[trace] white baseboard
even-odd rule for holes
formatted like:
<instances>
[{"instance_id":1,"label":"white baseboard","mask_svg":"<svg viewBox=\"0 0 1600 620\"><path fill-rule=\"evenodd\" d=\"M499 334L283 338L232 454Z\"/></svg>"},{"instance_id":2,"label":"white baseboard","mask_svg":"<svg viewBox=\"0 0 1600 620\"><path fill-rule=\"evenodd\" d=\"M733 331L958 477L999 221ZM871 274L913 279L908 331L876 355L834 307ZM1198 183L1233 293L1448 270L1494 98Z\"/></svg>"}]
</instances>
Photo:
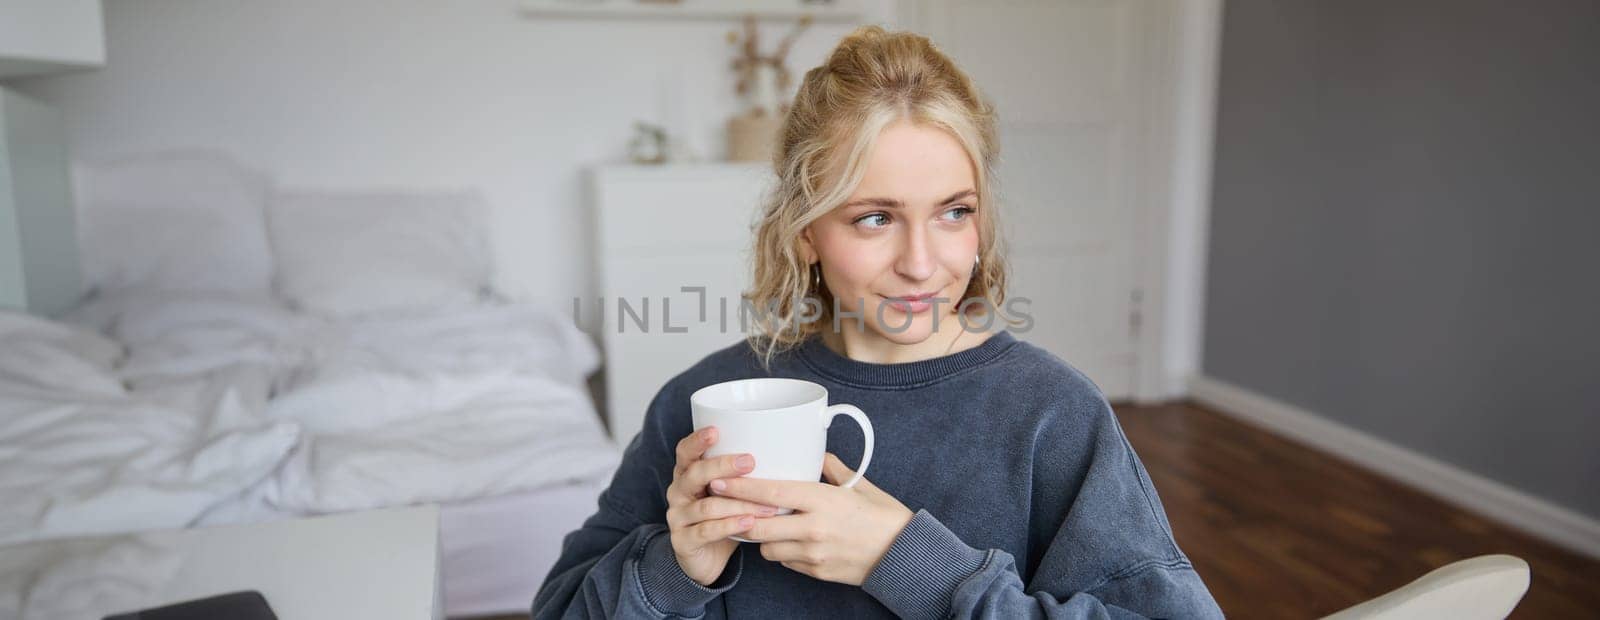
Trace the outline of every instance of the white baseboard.
<instances>
[{"instance_id":1,"label":"white baseboard","mask_svg":"<svg viewBox=\"0 0 1600 620\"><path fill-rule=\"evenodd\" d=\"M1337 423L1298 407L1210 377L1196 376L1190 381L1190 394L1193 399L1220 412L1306 443L1405 483L1422 491L1590 557L1600 558L1600 521L1384 440Z\"/></svg>"}]
</instances>

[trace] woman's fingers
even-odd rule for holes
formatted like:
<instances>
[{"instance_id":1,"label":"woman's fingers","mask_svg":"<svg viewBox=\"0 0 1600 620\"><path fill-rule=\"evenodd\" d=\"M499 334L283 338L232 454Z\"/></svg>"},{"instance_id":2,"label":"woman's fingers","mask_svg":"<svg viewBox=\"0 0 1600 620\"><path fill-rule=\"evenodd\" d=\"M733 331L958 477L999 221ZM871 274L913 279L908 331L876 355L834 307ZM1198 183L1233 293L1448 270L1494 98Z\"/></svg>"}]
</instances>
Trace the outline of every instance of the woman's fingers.
<instances>
[{"instance_id":1,"label":"woman's fingers","mask_svg":"<svg viewBox=\"0 0 1600 620\"><path fill-rule=\"evenodd\" d=\"M720 478L730 478L744 475L754 469L753 456L742 454L699 459L691 463L686 470L678 472L668 489L667 496L669 506L689 503L708 495L707 485L713 480Z\"/></svg>"},{"instance_id":2,"label":"woman's fingers","mask_svg":"<svg viewBox=\"0 0 1600 620\"><path fill-rule=\"evenodd\" d=\"M687 436L680 440L675 448L676 460L674 475L679 476L693 463L699 459L710 446L714 444L717 438L717 431L715 427L706 427Z\"/></svg>"},{"instance_id":3,"label":"woman's fingers","mask_svg":"<svg viewBox=\"0 0 1600 620\"><path fill-rule=\"evenodd\" d=\"M787 480L772 480L743 477L734 477L720 480L720 484L711 489L715 495L747 500L766 505L790 508L807 512L813 512L831 505L840 498L840 493L848 493L848 489L820 482L807 482Z\"/></svg>"},{"instance_id":4,"label":"woman's fingers","mask_svg":"<svg viewBox=\"0 0 1600 620\"><path fill-rule=\"evenodd\" d=\"M854 475L854 471L847 466L833 453L830 452L825 454L823 470L824 478L829 482L836 485L842 485Z\"/></svg>"},{"instance_id":5,"label":"woman's fingers","mask_svg":"<svg viewBox=\"0 0 1600 620\"><path fill-rule=\"evenodd\" d=\"M758 542L776 541L803 542L812 542L822 540L825 536L820 524L813 514L797 513L790 515L759 519L745 537Z\"/></svg>"},{"instance_id":6,"label":"woman's fingers","mask_svg":"<svg viewBox=\"0 0 1600 620\"><path fill-rule=\"evenodd\" d=\"M857 473L845 464L837 456L830 452L825 455L823 472L825 480L837 486L841 486ZM876 491L878 489L864 476L853 488Z\"/></svg>"},{"instance_id":7,"label":"woman's fingers","mask_svg":"<svg viewBox=\"0 0 1600 620\"><path fill-rule=\"evenodd\" d=\"M695 482L684 478L691 467L700 461L706 450L718 440L718 430L714 427L706 427L686 436L677 443L675 450L676 461L673 473L673 480L667 490L667 498L669 506L685 504L705 495L705 482Z\"/></svg>"},{"instance_id":8,"label":"woman's fingers","mask_svg":"<svg viewBox=\"0 0 1600 620\"><path fill-rule=\"evenodd\" d=\"M784 563L817 564L823 562L825 558L820 557L815 547L800 542L784 541L761 543L760 548L762 557L770 561Z\"/></svg>"},{"instance_id":9,"label":"woman's fingers","mask_svg":"<svg viewBox=\"0 0 1600 620\"><path fill-rule=\"evenodd\" d=\"M754 458L747 454L736 454L701 459L691 464L682 477L686 489L694 489L697 497L703 494L706 486L713 480L720 478L734 478L748 473L754 469Z\"/></svg>"},{"instance_id":10,"label":"woman's fingers","mask_svg":"<svg viewBox=\"0 0 1600 620\"><path fill-rule=\"evenodd\" d=\"M743 515L751 515L759 517L770 517L776 514L776 508L745 501L718 497L706 497L678 507L669 508L666 515L669 526L677 528L690 526L705 521Z\"/></svg>"},{"instance_id":11,"label":"woman's fingers","mask_svg":"<svg viewBox=\"0 0 1600 620\"><path fill-rule=\"evenodd\" d=\"M744 531L754 526L755 518L749 515L739 515L720 519L705 521L685 529L688 534L689 542L694 546L698 547L717 542Z\"/></svg>"},{"instance_id":12,"label":"woman's fingers","mask_svg":"<svg viewBox=\"0 0 1600 620\"><path fill-rule=\"evenodd\" d=\"M696 522L742 515L752 515L760 517L770 517L776 514L776 508L745 501L728 498L709 497L697 501L688 507L687 512L692 522Z\"/></svg>"}]
</instances>

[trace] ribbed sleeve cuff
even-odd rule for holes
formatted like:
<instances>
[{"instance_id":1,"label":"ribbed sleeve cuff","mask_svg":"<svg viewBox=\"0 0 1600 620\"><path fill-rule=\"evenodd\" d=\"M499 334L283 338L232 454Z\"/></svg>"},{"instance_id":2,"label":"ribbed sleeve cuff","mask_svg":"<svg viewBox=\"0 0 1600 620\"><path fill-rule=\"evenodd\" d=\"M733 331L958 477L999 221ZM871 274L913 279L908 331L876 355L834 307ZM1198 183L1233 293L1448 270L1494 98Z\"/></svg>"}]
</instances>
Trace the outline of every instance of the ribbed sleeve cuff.
<instances>
[{"instance_id":1,"label":"ribbed sleeve cuff","mask_svg":"<svg viewBox=\"0 0 1600 620\"><path fill-rule=\"evenodd\" d=\"M706 604L735 585L742 571L742 553L736 550L723 573L710 587L702 586L687 575L679 564L671 547L670 533L664 530L646 541L637 563L638 579L646 603L662 614L695 617L702 615Z\"/></svg>"},{"instance_id":2,"label":"ribbed sleeve cuff","mask_svg":"<svg viewBox=\"0 0 1600 620\"><path fill-rule=\"evenodd\" d=\"M962 582L983 568L989 552L970 547L926 510L919 510L898 536L880 562L861 584L864 590L902 618L939 618L947 615L953 593Z\"/></svg>"}]
</instances>

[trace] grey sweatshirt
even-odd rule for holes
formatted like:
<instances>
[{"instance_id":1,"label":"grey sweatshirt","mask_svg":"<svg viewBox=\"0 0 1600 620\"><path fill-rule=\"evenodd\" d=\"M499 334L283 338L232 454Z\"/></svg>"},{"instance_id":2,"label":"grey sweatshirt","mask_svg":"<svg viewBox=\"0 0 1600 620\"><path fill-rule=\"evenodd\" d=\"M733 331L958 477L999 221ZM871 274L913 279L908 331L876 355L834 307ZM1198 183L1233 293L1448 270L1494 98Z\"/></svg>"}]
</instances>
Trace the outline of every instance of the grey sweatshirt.
<instances>
[{"instance_id":1,"label":"grey sweatshirt","mask_svg":"<svg viewBox=\"0 0 1600 620\"><path fill-rule=\"evenodd\" d=\"M1067 618L1147 617L1214 618L1222 613L1174 538L1157 493L1099 389L1081 373L1052 354L1002 331L975 347L940 357L907 363L879 364L856 361L835 353L815 337L774 359L770 373L763 371L754 352L743 341L714 353L668 382L650 403L642 431L629 443L619 469L598 501L598 511L565 538L561 555L532 603L534 618L684 618L1044 617ZM871 418L876 434L875 454L865 477L916 513L860 587L817 580L764 559L756 544L740 544L723 575L708 588L693 581L677 566L665 520L665 490L671 481L676 443L692 431L689 395L698 388L728 380L767 376L807 379L827 387L830 403L856 404ZM860 461L862 436L853 424L835 423L829 428L829 449L851 467Z\"/></svg>"}]
</instances>

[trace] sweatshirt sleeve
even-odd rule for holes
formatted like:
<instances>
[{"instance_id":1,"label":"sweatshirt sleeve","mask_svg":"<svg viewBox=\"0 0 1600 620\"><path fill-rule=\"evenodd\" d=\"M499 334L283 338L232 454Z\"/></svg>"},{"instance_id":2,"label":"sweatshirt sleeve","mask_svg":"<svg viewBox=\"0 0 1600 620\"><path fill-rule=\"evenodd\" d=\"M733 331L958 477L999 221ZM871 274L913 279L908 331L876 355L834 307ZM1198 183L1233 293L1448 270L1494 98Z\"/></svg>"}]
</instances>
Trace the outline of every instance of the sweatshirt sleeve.
<instances>
[{"instance_id":1,"label":"sweatshirt sleeve","mask_svg":"<svg viewBox=\"0 0 1600 620\"><path fill-rule=\"evenodd\" d=\"M599 496L597 512L564 538L561 554L533 600L532 618L697 618L706 615L706 606L736 584L743 568L742 552L734 552L722 576L709 587L700 585L683 572L671 548L670 531L665 522L665 487L670 484L676 443L690 431L689 417L670 410L675 405L678 392L671 381L651 402L642 431L631 441L608 488ZM681 417L683 429L671 422Z\"/></svg>"},{"instance_id":2,"label":"sweatshirt sleeve","mask_svg":"<svg viewBox=\"0 0 1600 620\"><path fill-rule=\"evenodd\" d=\"M1042 444L1034 456L1041 480L1036 482L1036 504L1051 507L1029 519L1052 525L1046 547L1026 581L1013 555L1000 549L975 549L926 510L918 511L861 587L902 618L1222 618L1222 613L1188 559L1177 547L1154 487L1103 399L1085 404L1089 413L1073 418L1075 431L1062 436L1089 437L1069 444Z\"/></svg>"},{"instance_id":3,"label":"sweatshirt sleeve","mask_svg":"<svg viewBox=\"0 0 1600 620\"><path fill-rule=\"evenodd\" d=\"M1222 618L1222 614L1187 559L1145 560L1104 578L1099 585L1075 592L1048 588L1048 578L1024 585L1012 555L999 549L980 550L967 545L926 510L918 512L862 587L901 618Z\"/></svg>"}]
</instances>

